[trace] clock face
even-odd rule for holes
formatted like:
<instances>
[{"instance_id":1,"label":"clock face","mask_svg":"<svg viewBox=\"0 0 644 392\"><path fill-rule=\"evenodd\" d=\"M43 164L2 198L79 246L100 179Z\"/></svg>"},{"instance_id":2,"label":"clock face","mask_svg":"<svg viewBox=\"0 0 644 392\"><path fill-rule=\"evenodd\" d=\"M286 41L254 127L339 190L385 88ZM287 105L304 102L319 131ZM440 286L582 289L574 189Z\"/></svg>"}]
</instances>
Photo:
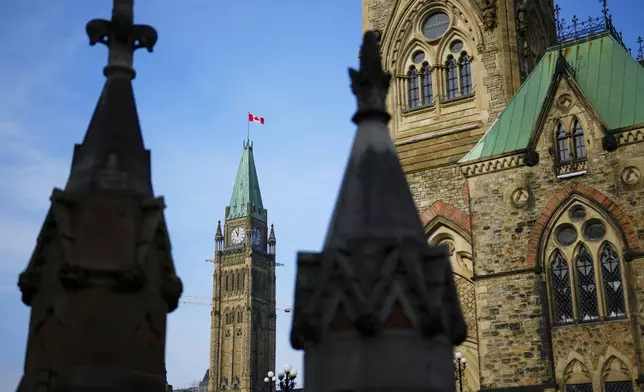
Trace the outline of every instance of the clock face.
<instances>
[{"instance_id":1,"label":"clock face","mask_svg":"<svg viewBox=\"0 0 644 392\"><path fill-rule=\"evenodd\" d=\"M232 243L236 245L242 243L244 240L245 236L245 232L244 228L240 227L236 227L232 232L231 235L231 239Z\"/></svg>"},{"instance_id":2,"label":"clock face","mask_svg":"<svg viewBox=\"0 0 644 392\"><path fill-rule=\"evenodd\" d=\"M253 232L253 245L255 246L259 246L261 243L261 232L257 229L256 228Z\"/></svg>"}]
</instances>

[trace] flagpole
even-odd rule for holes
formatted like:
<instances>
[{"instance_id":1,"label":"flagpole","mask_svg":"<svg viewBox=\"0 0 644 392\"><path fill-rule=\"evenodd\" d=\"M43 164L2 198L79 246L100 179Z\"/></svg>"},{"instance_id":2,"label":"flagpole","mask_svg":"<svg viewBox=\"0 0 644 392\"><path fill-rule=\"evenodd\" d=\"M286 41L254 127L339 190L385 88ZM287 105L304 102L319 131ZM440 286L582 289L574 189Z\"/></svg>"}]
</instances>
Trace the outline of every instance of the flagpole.
<instances>
[{"instance_id":1,"label":"flagpole","mask_svg":"<svg viewBox=\"0 0 644 392\"><path fill-rule=\"evenodd\" d=\"M248 112L247 121L247 141L249 144L250 140L249 132L250 124L250 112Z\"/></svg>"}]
</instances>

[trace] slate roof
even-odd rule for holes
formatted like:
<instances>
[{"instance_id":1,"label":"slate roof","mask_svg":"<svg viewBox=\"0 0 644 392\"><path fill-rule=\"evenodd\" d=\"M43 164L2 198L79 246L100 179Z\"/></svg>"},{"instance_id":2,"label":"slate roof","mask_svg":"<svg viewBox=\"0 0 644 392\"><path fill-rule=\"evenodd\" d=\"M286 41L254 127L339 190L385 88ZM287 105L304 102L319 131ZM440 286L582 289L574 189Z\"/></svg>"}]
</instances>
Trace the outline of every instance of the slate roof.
<instances>
[{"instance_id":1,"label":"slate roof","mask_svg":"<svg viewBox=\"0 0 644 392\"><path fill-rule=\"evenodd\" d=\"M644 69L609 32L605 32L563 46L563 53L574 74L574 79L584 95L598 113L609 134L624 128L644 123ZM498 118L475 146L459 163L463 163L493 156L515 152L527 148L545 100L549 92L550 83L553 78L560 47L554 47L547 52Z\"/></svg>"},{"instance_id":2,"label":"slate roof","mask_svg":"<svg viewBox=\"0 0 644 392\"><path fill-rule=\"evenodd\" d=\"M267 218L263 205L259 183L253 153L253 147L252 142L244 142L243 150L229 207L230 207L229 213L226 219L228 220L247 217L247 204L249 201L252 205L251 216L265 222Z\"/></svg>"}]
</instances>

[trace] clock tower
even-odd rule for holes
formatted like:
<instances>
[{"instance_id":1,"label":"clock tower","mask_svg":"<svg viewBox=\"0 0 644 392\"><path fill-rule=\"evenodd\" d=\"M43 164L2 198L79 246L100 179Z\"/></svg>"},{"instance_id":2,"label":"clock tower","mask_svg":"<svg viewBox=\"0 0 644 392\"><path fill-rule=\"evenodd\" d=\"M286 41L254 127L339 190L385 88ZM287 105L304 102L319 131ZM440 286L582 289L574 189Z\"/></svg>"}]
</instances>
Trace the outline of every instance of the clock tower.
<instances>
[{"instance_id":1,"label":"clock tower","mask_svg":"<svg viewBox=\"0 0 644 392\"><path fill-rule=\"evenodd\" d=\"M272 228L268 237L267 212L263 205L253 153L253 143L245 140L230 205L226 207L223 231L219 221L215 238L215 248L213 286L213 307L211 313L211 344L208 388L210 392L233 388L245 392L253 392L262 390L266 373L275 368L275 240Z\"/></svg>"}]
</instances>

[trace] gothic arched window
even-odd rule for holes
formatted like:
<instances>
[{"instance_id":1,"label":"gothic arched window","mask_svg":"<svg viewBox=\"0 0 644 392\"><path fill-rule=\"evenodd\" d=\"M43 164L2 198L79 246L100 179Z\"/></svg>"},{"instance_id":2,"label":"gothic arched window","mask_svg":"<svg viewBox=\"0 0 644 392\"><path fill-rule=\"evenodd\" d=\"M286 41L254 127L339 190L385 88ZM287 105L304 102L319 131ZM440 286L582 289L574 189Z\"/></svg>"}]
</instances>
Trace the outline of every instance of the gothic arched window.
<instances>
[{"instance_id":1,"label":"gothic arched window","mask_svg":"<svg viewBox=\"0 0 644 392\"><path fill-rule=\"evenodd\" d=\"M471 67L471 59L466 52L463 52L459 60L460 91L462 95L468 95L472 94L473 90L472 78Z\"/></svg>"},{"instance_id":2,"label":"gothic arched window","mask_svg":"<svg viewBox=\"0 0 644 392\"><path fill-rule=\"evenodd\" d=\"M569 145L570 138L563 125L560 122L557 126L556 138L557 142L557 158L558 163L563 163L567 162L571 160L571 155Z\"/></svg>"},{"instance_id":3,"label":"gothic arched window","mask_svg":"<svg viewBox=\"0 0 644 392\"><path fill-rule=\"evenodd\" d=\"M584 138L584 134L583 129L579 120L575 119L573 126L573 135L574 157L579 160L586 158L586 150Z\"/></svg>"},{"instance_id":4,"label":"gothic arched window","mask_svg":"<svg viewBox=\"0 0 644 392\"><path fill-rule=\"evenodd\" d=\"M624 361L621 360L614 356L609 357L602 368L602 379L604 388L604 392L632 392L634 391L632 378L630 370Z\"/></svg>"},{"instance_id":5,"label":"gothic arched window","mask_svg":"<svg viewBox=\"0 0 644 392\"><path fill-rule=\"evenodd\" d=\"M445 65L446 79L446 88L447 98L449 99L457 97L459 88L458 83L458 79L457 64L455 58L451 55L449 55Z\"/></svg>"},{"instance_id":6,"label":"gothic arched window","mask_svg":"<svg viewBox=\"0 0 644 392\"><path fill-rule=\"evenodd\" d=\"M229 272L225 273L224 278L225 288L225 292L228 292L230 290L229 279Z\"/></svg>"},{"instance_id":7,"label":"gothic arched window","mask_svg":"<svg viewBox=\"0 0 644 392\"><path fill-rule=\"evenodd\" d=\"M243 292L244 291L245 281L245 271L241 271L241 286L240 290Z\"/></svg>"},{"instance_id":8,"label":"gothic arched window","mask_svg":"<svg viewBox=\"0 0 644 392\"><path fill-rule=\"evenodd\" d=\"M544 254L550 255L548 277L552 319L554 324L563 324L575 321L586 322L627 317L627 291L624 287L622 260L619 244L622 238L617 229L612 226L601 213L581 200L573 200L562 213L557 213L557 221L551 224L553 228L547 239Z\"/></svg>"},{"instance_id":9,"label":"gothic arched window","mask_svg":"<svg viewBox=\"0 0 644 392\"><path fill-rule=\"evenodd\" d=\"M615 249L609 242L603 245L600 255L602 278L605 300L606 318L624 317L626 313L625 309L624 294L619 257Z\"/></svg>"},{"instance_id":10,"label":"gothic arched window","mask_svg":"<svg viewBox=\"0 0 644 392\"><path fill-rule=\"evenodd\" d=\"M555 319L557 323L565 323L573 321L573 309L570 285L570 281L569 266L560 251L556 251L555 255L552 261L551 266L550 276L552 288L552 293L554 300L554 307Z\"/></svg>"},{"instance_id":11,"label":"gothic arched window","mask_svg":"<svg viewBox=\"0 0 644 392\"><path fill-rule=\"evenodd\" d=\"M595 272L592 258L588 252L585 246L580 244L578 248L577 255L575 259L575 266L577 270L577 286L579 298L579 305L580 319L585 321L597 319L599 317L597 297L597 287L595 277Z\"/></svg>"},{"instance_id":12,"label":"gothic arched window","mask_svg":"<svg viewBox=\"0 0 644 392\"><path fill-rule=\"evenodd\" d=\"M235 273L235 278L236 282L235 283L235 290L238 291L241 289L240 272L238 271L236 272Z\"/></svg>"},{"instance_id":13,"label":"gothic arched window","mask_svg":"<svg viewBox=\"0 0 644 392\"><path fill-rule=\"evenodd\" d=\"M428 63L424 63L421 69L421 74L422 86L421 84L422 92L422 105L428 105L433 103L433 89L432 72L431 67Z\"/></svg>"},{"instance_id":14,"label":"gothic arched window","mask_svg":"<svg viewBox=\"0 0 644 392\"><path fill-rule=\"evenodd\" d=\"M237 322L238 324L243 323L243 312L240 308L237 312Z\"/></svg>"},{"instance_id":15,"label":"gothic arched window","mask_svg":"<svg viewBox=\"0 0 644 392\"><path fill-rule=\"evenodd\" d=\"M420 105L419 94L419 82L418 73L415 67L411 65L408 75L408 107L411 109L418 107Z\"/></svg>"}]
</instances>

